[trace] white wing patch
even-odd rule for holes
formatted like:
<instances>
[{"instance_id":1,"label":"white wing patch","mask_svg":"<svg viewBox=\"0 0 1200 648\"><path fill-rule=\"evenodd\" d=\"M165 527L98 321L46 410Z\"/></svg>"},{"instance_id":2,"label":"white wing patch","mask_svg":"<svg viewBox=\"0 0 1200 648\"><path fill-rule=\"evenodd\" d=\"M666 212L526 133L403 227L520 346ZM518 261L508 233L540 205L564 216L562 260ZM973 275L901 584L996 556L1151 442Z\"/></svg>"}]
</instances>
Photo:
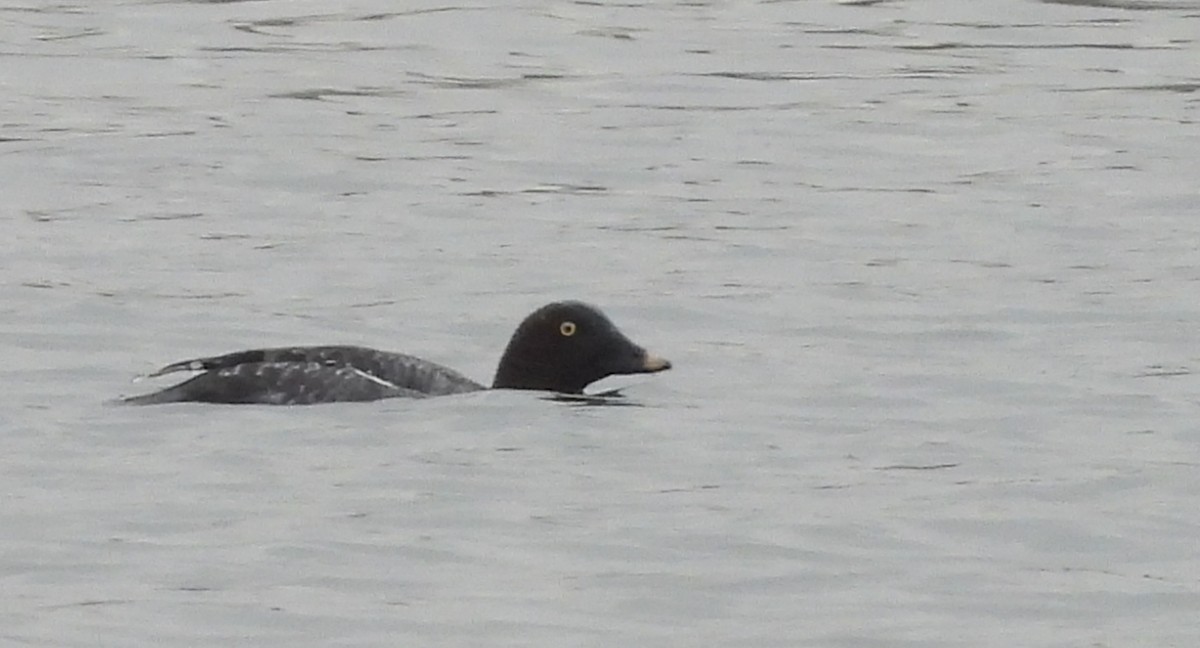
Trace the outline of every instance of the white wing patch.
<instances>
[{"instance_id":1,"label":"white wing patch","mask_svg":"<svg viewBox=\"0 0 1200 648\"><path fill-rule=\"evenodd\" d=\"M398 385L351 366L349 368L351 372L387 388L396 389L400 389Z\"/></svg>"}]
</instances>

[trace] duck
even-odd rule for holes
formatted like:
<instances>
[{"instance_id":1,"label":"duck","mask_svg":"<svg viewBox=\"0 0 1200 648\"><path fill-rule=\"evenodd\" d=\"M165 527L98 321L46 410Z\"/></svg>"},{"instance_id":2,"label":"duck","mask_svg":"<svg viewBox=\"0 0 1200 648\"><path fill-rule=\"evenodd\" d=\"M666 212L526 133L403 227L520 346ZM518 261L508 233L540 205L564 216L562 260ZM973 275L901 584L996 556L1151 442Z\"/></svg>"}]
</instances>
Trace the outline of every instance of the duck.
<instances>
[{"instance_id":1,"label":"duck","mask_svg":"<svg viewBox=\"0 0 1200 648\"><path fill-rule=\"evenodd\" d=\"M118 403L144 405L189 402L227 404L305 405L323 403L373 401L390 398L423 398L481 391L489 388L443 365L410 355L358 346L337 345L260 348L174 362L148 375L152 378L185 371L201 372L180 383L155 392L123 398ZM547 304L528 315L517 327L500 358L490 389L537 390L578 396L592 382L614 375L655 373L671 369L671 362L646 351L623 334L599 308L579 301L560 301Z\"/></svg>"}]
</instances>

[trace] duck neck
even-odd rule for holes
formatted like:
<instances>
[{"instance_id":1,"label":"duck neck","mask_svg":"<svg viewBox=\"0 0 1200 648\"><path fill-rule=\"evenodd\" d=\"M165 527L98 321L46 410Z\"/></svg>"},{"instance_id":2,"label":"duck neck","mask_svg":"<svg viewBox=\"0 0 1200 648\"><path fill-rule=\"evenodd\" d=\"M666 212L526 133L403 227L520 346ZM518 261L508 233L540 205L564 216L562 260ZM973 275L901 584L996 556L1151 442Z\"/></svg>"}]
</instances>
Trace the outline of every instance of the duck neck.
<instances>
[{"instance_id":1,"label":"duck neck","mask_svg":"<svg viewBox=\"0 0 1200 648\"><path fill-rule=\"evenodd\" d=\"M492 388L497 389L539 389L552 390L545 368L535 362L519 359L521 357L519 353L506 352L502 357L498 365Z\"/></svg>"}]
</instances>

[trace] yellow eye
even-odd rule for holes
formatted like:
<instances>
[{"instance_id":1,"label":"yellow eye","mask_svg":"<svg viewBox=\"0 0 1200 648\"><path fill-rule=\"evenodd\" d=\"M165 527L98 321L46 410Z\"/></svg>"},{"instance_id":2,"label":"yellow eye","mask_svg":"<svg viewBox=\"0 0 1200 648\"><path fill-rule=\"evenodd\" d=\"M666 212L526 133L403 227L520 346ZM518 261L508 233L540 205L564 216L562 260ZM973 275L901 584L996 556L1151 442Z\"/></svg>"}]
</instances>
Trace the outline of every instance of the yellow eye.
<instances>
[{"instance_id":1,"label":"yellow eye","mask_svg":"<svg viewBox=\"0 0 1200 648\"><path fill-rule=\"evenodd\" d=\"M568 337L572 336L576 333L577 327L575 323L571 321L565 321L560 324L560 332L564 337Z\"/></svg>"}]
</instances>

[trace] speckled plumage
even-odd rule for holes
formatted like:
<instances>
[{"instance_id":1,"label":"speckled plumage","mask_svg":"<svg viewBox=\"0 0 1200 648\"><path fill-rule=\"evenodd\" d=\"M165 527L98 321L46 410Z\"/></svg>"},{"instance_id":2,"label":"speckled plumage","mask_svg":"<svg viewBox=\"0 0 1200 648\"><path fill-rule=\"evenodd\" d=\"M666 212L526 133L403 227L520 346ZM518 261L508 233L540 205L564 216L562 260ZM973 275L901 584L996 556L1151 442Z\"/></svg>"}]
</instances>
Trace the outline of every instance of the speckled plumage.
<instances>
[{"instance_id":1,"label":"speckled plumage","mask_svg":"<svg viewBox=\"0 0 1200 648\"><path fill-rule=\"evenodd\" d=\"M328 402L366 401L395 397L421 397L461 393L482 390L483 386L446 367L413 356L354 346L320 346L275 348L244 351L218 356L181 361L164 367L150 376L155 377L186 370L205 372L177 385L154 393L125 399L131 404L149 404L182 401L295 405Z\"/></svg>"},{"instance_id":2,"label":"speckled plumage","mask_svg":"<svg viewBox=\"0 0 1200 648\"><path fill-rule=\"evenodd\" d=\"M175 362L153 373L150 378L186 370L203 372L186 381L157 392L126 398L123 402L131 404L154 404L189 401L214 403L291 405L372 400L400 397L419 398L484 390L485 386L441 365L408 355L355 346L317 346L258 349ZM669 361L650 355L623 335L597 308L578 302L571 301L550 303L526 317L513 335L499 363L493 388L534 389L578 394L588 384L609 375L656 372L671 368Z\"/></svg>"}]
</instances>

